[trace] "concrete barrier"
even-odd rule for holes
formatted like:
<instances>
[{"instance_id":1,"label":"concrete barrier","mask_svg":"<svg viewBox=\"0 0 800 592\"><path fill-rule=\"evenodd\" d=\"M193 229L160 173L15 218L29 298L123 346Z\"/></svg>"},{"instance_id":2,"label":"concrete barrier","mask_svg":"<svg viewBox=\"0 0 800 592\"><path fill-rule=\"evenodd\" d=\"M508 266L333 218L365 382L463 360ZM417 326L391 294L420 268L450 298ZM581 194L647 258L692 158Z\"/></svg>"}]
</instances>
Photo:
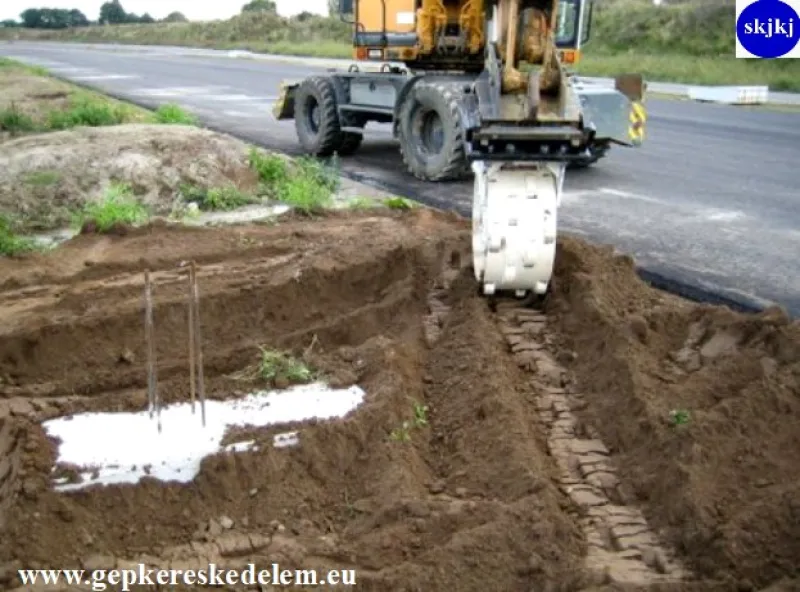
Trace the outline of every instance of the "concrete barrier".
<instances>
[{"instance_id":1,"label":"concrete barrier","mask_svg":"<svg viewBox=\"0 0 800 592\"><path fill-rule=\"evenodd\" d=\"M769 91L768 86L692 86L688 88L688 98L696 101L711 102L735 105L765 104L769 102Z\"/></svg>"}]
</instances>

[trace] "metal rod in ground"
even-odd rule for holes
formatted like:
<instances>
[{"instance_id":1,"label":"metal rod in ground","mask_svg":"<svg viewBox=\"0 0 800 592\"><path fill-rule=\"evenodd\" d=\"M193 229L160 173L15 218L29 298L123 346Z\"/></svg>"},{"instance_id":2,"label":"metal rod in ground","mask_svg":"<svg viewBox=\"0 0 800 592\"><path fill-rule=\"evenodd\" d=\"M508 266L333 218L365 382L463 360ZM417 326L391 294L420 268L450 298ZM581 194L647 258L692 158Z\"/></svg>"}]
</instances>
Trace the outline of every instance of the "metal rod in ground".
<instances>
[{"instance_id":1,"label":"metal rod in ground","mask_svg":"<svg viewBox=\"0 0 800 592\"><path fill-rule=\"evenodd\" d=\"M196 383L197 381L196 374L195 331L194 288L195 281L194 272L194 268L190 267L188 271L188 320L189 350L190 393L192 414L195 414L196 392Z\"/></svg>"},{"instance_id":2,"label":"metal rod in ground","mask_svg":"<svg viewBox=\"0 0 800 592\"><path fill-rule=\"evenodd\" d=\"M198 392L201 410L202 425L206 426L205 397L205 390L203 364L202 341L200 324L199 290L197 285L196 266L193 260L191 264L192 285L194 305L194 315L195 327L194 331L197 362Z\"/></svg>"},{"instance_id":3,"label":"metal rod in ground","mask_svg":"<svg viewBox=\"0 0 800 592\"><path fill-rule=\"evenodd\" d=\"M153 314L152 285L148 269L146 278L148 298L148 319L150 339L149 348L149 354L151 362L152 392L153 407L157 418L157 423L159 434L162 430L161 415L161 402L158 391L157 362L155 340L155 334Z\"/></svg>"},{"instance_id":4,"label":"metal rod in ground","mask_svg":"<svg viewBox=\"0 0 800 592\"><path fill-rule=\"evenodd\" d=\"M144 270L144 293L145 315L145 337L147 357L146 369L147 373L148 405L148 411L152 420L155 409L155 390L154 373L153 350L152 344L153 338L153 329L152 300L150 277L149 270Z\"/></svg>"}]
</instances>

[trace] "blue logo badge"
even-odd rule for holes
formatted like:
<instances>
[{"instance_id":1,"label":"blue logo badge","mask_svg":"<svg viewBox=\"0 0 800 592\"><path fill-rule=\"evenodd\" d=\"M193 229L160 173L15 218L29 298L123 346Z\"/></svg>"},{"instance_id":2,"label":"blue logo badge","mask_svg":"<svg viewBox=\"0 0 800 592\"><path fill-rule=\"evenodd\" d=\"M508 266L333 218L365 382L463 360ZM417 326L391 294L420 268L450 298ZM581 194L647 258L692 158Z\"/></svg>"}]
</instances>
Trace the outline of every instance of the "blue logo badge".
<instances>
[{"instance_id":1,"label":"blue logo badge","mask_svg":"<svg viewBox=\"0 0 800 592\"><path fill-rule=\"evenodd\" d=\"M781 0L756 0L742 9L736 21L736 35L741 46L751 54L759 58L776 58L784 56L792 51L797 45L800 38L800 18L796 9L790 4ZM794 0L787 0L794 4Z\"/></svg>"}]
</instances>

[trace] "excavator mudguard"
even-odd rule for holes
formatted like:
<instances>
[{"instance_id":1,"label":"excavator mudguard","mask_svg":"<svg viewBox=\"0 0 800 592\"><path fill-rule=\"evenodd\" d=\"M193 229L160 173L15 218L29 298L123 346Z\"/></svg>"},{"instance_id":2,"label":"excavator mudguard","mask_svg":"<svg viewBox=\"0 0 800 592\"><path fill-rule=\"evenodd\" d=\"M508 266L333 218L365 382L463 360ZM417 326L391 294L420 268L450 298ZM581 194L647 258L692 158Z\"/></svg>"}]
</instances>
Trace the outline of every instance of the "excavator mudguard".
<instances>
[{"instance_id":1,"label":"excavator mudguard","mask_svg":"<svg viewBox=\"0 0 800 592\"><path fill-rule=\"evenodd\" d=\"M282 81L280 85L279 97L273 106L273 115L278 120L294 119L294 93L298 86L301 84L302 80L291 80L289 81Z\"/></svg>"},{"instance_id":2,"label":"excavator mudguard","mask_svg":"<svg viewBox=\"0 0 800 592\"><path fill-rule=\"evenodd\" d=\"M585 126L593 126L595 130L595 141L607 141L627 146L639 146L644 142L646 114L643 102L645 87L641 75L626 74L618 77L613 88L596 84L581 82L573 82L576 91L580 98Z\"/></svg>"}]
</instances>

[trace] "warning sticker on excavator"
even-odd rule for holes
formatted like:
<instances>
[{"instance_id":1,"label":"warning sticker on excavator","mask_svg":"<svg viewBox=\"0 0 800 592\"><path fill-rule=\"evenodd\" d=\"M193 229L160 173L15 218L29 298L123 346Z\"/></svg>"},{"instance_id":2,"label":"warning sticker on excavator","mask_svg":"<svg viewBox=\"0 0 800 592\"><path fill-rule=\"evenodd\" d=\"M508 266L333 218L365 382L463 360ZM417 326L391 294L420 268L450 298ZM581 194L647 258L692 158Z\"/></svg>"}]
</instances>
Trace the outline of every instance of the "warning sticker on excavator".
<instances>
[{"instance_id":1,"label":"warning sticker on excavator","mask_svg":"<svg viewBox=\"0 0 800 592\"><path fill-rule=\"evenodd\" d=\"M643 142L645 132L646 112L644 106L639 102L633 102L631 105L630 117L629 136L631 140L634 144L639 144Z\"/></svg>"}]
</instances>

